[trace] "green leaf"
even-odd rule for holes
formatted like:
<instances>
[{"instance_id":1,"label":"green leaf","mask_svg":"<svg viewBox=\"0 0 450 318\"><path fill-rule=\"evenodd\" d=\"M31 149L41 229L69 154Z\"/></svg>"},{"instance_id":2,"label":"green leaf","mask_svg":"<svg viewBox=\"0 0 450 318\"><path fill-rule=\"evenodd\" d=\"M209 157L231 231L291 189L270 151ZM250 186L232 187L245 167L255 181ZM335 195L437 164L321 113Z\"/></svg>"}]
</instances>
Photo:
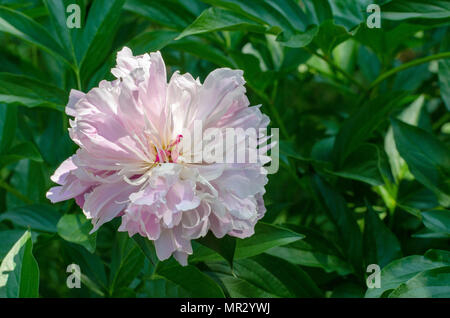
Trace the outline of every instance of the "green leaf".
<instances>
[{"instance_id":1,"label":"green leaf","mask_svg":"<svg viewBox=\"0 0 450 318\"><path fill-rule=\"evenodd\" d=\"M51 54L58 57L62 57L66 62L70 64L71 58L67 55L58 42L53 39L52 35L48 33L46 29L29 17L20 12L1 6L0 7L0 32L5 32L28 42L36 45Z\"/></svg>"},{"instance_id":2,"label":"green leaf","mask_svg":"<svg viewBox=\"0 0 450 318\"><path fill-rule=\"evenodd\" d=\"M23 159L28 159L32 160L36 162L43 162L41 155L36 147L33 143L27 141L17 144L9 149L6 153L0 156L0 167L4 166Z\"/></svg>"},{"instance_id":3,"label":"green leaf","mask_svg":"<svg viewBox=\"0 0 450 318\"><path fill-rule=\"evenodd\" d=\"M263 92L267 87L272 82L274 74L272 71L262 71L261 66L257 57L251 54L247 54L233 51L228 54L232 57L234 63L236 64L236 68L240 69L245 70L245 79L247 83L248 87L256 91Z\"/></svg>"},{"instance_id":4,"label":"green leaf","mask_svg":"<svg viewBox=\"0 0 450 318\"><path fill-rule=\"evenodd\" d=\"M336 137L333 150L333 157L338 168L342 167L347 157L351 153L363 142L370 137L372 132L385 120L388 118L388 114L402 104L402 95L391 95L387 96L382 96L369 101L364 105L356 110L349 118L344 121Z\"/></svg>"},{"instance_id":5,"label":"green leaf","mask_svg":"<svg viewBox=\"0 0 450 318\"><path fill-rule=\"evenodd\" d=\"M139 35L134 38L127 44L133 51L133 53L137 55L160 50L165 47L171 43L178 33L173 31L163 30L159 30L157 31L153 31L145 32Z\"/></svg>"},{"instance_id":6,"label":"green leaf","mask_svg":"<svg viewBox=\"0 0 450 318\"><path fill-rule=\"evenodd\" d=\"M0 231L0 242L3 242L0 246L0 261L4 258L12 247L19 239L24 233L24 230L16 229L12 230L4 230ZM32 238L33 240L33 236L32 234Z\"/></svg>"},{"instance_id":7,"label":"green leaf","mask_svg":"<svg viewBox=\"0 0 450 318\"><path fill-rule=\"evenodd\" d=\"M383 19L392 20L403 20L416 18L425 19L444 19L450 17L450 3L447 1L440 1L436 0L432 1L422 0L396 0L382 7L381 11Z\"/></svg>"},{"instance_id":8,"label":"green leaf","mask_svg":"<svg viewBox=\"0 0 450 318\"><path fill-rule=\"evenodd\" d=\"M147 0L127 0L124 6L124 9L143 16L153 22L166 27L177 30L181 30L194 20L194 15L182 6L187 3L185 1L169 1ZM192 3L195 1L190 1L188 3Z\"/></svg>"},{"instance_id":9,"label":"green leaf","mask_svg":"<svg viewBox=\"0 0 450 318\"><path fill-rule=\"evenodd\" d=\"M0 266L0 298L25 298L38 297L39 293L39 270L38 265L32 253L32 249L33 245L31 239L31 233L27 230L14 245L3 260Z\"/></svg>"},{"instance_id":10,"label":"green leaf","mask_svg":"<svg viewBox=\"0 0 450 318\"><path fill-rule=\"evenodd\" d=\"M223 292L217 283L215 283L212 279L195 267L190 265L186 266L182 266L176 263L174 266L160 266L157 270L157 274L174 284L181 287L191 297L220 298L224 297Z\"/></svg>"},{"instance_id":11,"label":"green leaf","mask_svg":"<svg viewBox=\"0 0 450 318\"><path fill-rule=\"evenodd\" d=\"M327 162L328 166L331 166L331 160L332 160L331 156L335 141L335 136L330 136L332 137L327 137L320 140L316 142L311 150L311 157L318 161L320 161Z\"/></svg>"},{"instance_id":12,"label":"green leaf","mask_svg":"<svg viewBox=\"0 0 450 318\"><path fill-rule=\"evenodd\" d=\"M119 20L124 2L124 0L99 0L94 2L90 8L86 23L83 28L83 32L76 40L75 52L80 68L84 78L88 78L103 61L109 56L109 52L112 47L112 43L119 24Z\"/></svg>"},{"instance_id":13,"label":"green leaf","mask_svg":"<svg viewBox=\"0 0 450 318\"><path fill-rule=\"evenodd\" d=\"M412 92L418 89L426 80L430 79L433 75L429 70L429 65L426 63L413 67L409 68L398 73L395 78L394 84L392 90L397 91L408 91Z\"/></svg>"},{"instance_id":14,"label":"green leaf","mask_svg":"<svg viewBox=\"0 0 450 318\"><path fill-rule=\"evenodd\" d=\"M12 144L15 137L16 130L17 124L17 107L0 103L0 154L4 153L9 149Z\"/></svg>"},{"instance_id":15,"label":"green leaf","mask_svg":"<svg viewBox=\"0 0 450 318\"><path fill-rule=\"evenodd\" d=\"M433 210L431 211L426 211L421 213L423 220L424 225L433 232L447 234L445 235L450 236L450 210Z\"/></svg>"},{"instance_id":16,"label":"green leaf","mask_svg":"<svg viewBox=\"0 0 450 318\"><path fill-rule=\"evenodd\" d=\"M81 282L87 287L98 295L103 296L103 297L107 295L107 280L106 276L105 267L100 257L87 251L85 248L77 244L65 242L63 250L66 255L68 260L80 266L81 276Z\"/></svg>"},{"instance_id":17,"label":"green leaf","mask_svg":"<svg viewBox=\"0 0 450 318\"><path fill-rule=\"evenodd\" d=\"M143 288L139 292L138 297L159 298L189 298L193 294L186 290L179 285L161 277L162 278L157 278L150 280L145 280Z\"/></svg>"},{"instance_id":18,"label":"green leaf","mask_svg":"<svg viewBox=\"0 0 450 318\"><path fill-rule=\"evenodd\" d=\"M336 23L345 26L346 30L351 30L365 21L365 14L367 5L375 2L372 0L362 0L355 2L350 2L346 0L334 0L329 2L332 9L334 19Z\"/></svg>"},{"instance_id":19,"label":"green leaf","mask_svg":"<svg viewBox=\"0 0 450 318\"><path fill-rule=\"evenodd\" d=\"M114 291L123 287L128 287L130 284L137 276L143 267L144 263L144 255L138 245L125 233L118 233L115 247L113 249L112 254L110 278L110 292L112 295Z\"/></svg>"},{"instance_id":20,"label":"green leaf","mask_svg":"<svg viewBox=\"0 0 450 318\"><path fill-rule=\"evenodd\" d=\"M360 146L352 153L348 157L342 167L342 168L337 171L333 171L326 169L325 171L334 175L345 178L361 181L369 184L375 186L384 184L384 176L389 177L390 173L389 166L387 162L386 156L376 145L367 143Z\"/></svg>"},{"instance_id":21,"label":"green leaf","mask_svg":"<svg viewBox=\"0 0 450 318\"><path fill-rule=\"evenodd\" d=\"M52 206L48 205L41 205L30 205L16 208L8 210L4 213L0 214L0 221L7 220L11 221L12 223L16 225L34 230L52 233L57 233L57 224L61 216L59 212L55 210Z\"/></svg>"},{"instance_id":22,"label":"green leaf","mask_svg":"<svg viewBox=\"0 0 450 318\"><path fill-rule=\"evenodd\" d=\"M450 287L449 283L450 279L450 266L445 267L437 268L425 271L422 272L398 287L388 296L391 298L450 298Z\"/></svg>"},{"instance_id":23,"label":"green leaf","mask_svg":"<svg viewBox=\"0 0 450 318\"><path fill-rule=\"evenodd\" d=\"M229 264L232 269L233 266L233 261L235 252L236 244L236 238L227 235L222 238L216 238L210 231L206 236L196 240L197 242L213 250L223 257Z\"/></svg>"},{"instance_id":24,"label":"green leaf","mask_svg":"<svg viewBox=\"0 0 450 318\"><path fill-rule=\"evenodd\" d=\"M320 25L318 32L314 39L314 44L320 48L324 53L324 54L328 56L336 46L350 38L350 34L343 26L337 25L332 21L329 20Z\"/></svg>"},{"instance_id":25,"label":"green leaf","mask_svg":"<svg viewBox=\"0 0 450 318\"><path fill-rule=\"evenodd\" d=\"M136 292L131 288L126 287L122 287L122 288L113 291L115 292L111 295L111 297L116 298L136 298Z\"/></svg>"},{"instance_id":26,"label":"green leaf","mask_svg":"<svg viewBox=\"0 0 450 318\"><path fill-rule=\"evenodd\" d=\"M212 271L214 277L220 281L223 285L227 294L231 297L235 298L252 297L270 298L283 297L293 297L292 293L287 289L281 281L274 276L274 273L266 269L253 259L243 259L235 262L235 267L232 272L227 265L223 263L207 263L208 268ZM281 271L280 267L277 271Z\"/></svg>"},{"instance_id":27,"label":"green leaf","mask_svg":"<svg viewBox=\"0 0 450 318\"><path fill-rule=\"evenodd\" d=\"M345 71L349 74L354 74L356 70L357 59L357 55L358 47L360 47L356 41L351 37L342 42L332 49L332 53L330 57L334 60L334 64L339 65L341 69ZM339 78L343 78L342 75L338 74ZM363 90L363 86L359 87Z\"/></svg>"},{"instance_id":28,"label":"green leaf","mask_svg":"<svg viewBox=\"0 0 450 318\"><path fill-rule=\"evenodd\" d=\"M272 248L266 251L267 254L281 258L294 264L303 266L321 268L328 273L335 272L343 276L353 272L352 268L348 262L344 260L344 256L335 245L335 243L327 239L319 232L307 227L299 226L288 226L297 232L302 232L305 236L305 238L287 245Z\"/></svg>"},{"instance_id":29,"label":"green leaf","mask_svg":"<svg viewBox=\"0 0 450 318\"><path fill-rule=\"evenodd\" d=\"M44 160L47 163L52 167L56 167L67 158L73 154L77 146L74 143L70 138L68 132L64 126L67 125L66 118L67 118L65 113L56 112L46 113L46 119L53 124L47 126L41 136L37 140L37 144Z\"/></svg>"},{"instance_id":30,"label":"green leaf","mask_svg":"<svg viewBox=\"0 0 450 318\"><path fill-rule=\"evenodd\" d=\"M450 234L439 232L433 232L426 229L423 229L411 235L411 237L416 238L436 239L448 239L450 238Z\"/></svg>"},{"instance_id":31,"label":"green leaf","mask_svg":"<svg viewBox=\"0 0 450 318\"><path fill-rule=\"evenodd\" d=\"M169 47L186 52L203 59L211 62L221 67L227 67L234 68L233 62L225 55L223 51L216 48L196 38L188 38L190 39L185 38L177 41L173 41Z\"/></svg>"},{"instance_id":32,"label":"green leaf","mask_svg":"<svg viewBox=\"0 0 450 318\"><path fill-rule=\"evenodd\" d=\"M286 288L293 297L309 298L316 297L324 297L322 292L308 274L299 267L292 264L287 261L280 258L264 254L261 254L254 257L253 258L258 264L266 269L274 275L277 279L281 281ZM250 266L249 271L253 270Z\"/></svg>"},{"instance_id":33,"label":"green leaf","mask_svg":"<svg viewBox=\"0 0 450 318\"><path fill-rule=\"evenodd\" d=\"M407 124L397 119L391 119L391 123L393 128L395 142L399 153L406 162L411 172L416 178L420 182L429 188L445 202L450 205L450 150L448 146L429 133L424 130Z\"/></svg>"},{"instance_id":34,"label":"green leaf","mask_svg":"<svg viewBox=\"0 0 450 318\"><path fill-rule=\"evenodd\" d=\"M206 10L176 38L176 40L183 38L190 35L199 34L217 31L228 30L246 30L256 32L265 32L266 27L238 13L218 8L211 7Z\"/></svg>"},{"instance_id":35,"label":"green leaf","mask_svg":"<svg viewBox=\"0 0 450 318\"><path fill-rule=\"evenodd\" d=\"M367 47L372 49L383 63L392 63L392 59L395 58L396 53L403 49L406 41L413 38L416 33L427 28L428 27L417 24L402 23L386 30L387 26L382 26L382 28L369 28L365 22L359 26L354 38ZM399 37L405 40L403 41L398 41ZM401 72L405 74L408 72ZM415 75L421 75L420 73ZM398 84L402 84L400 81Z\"/></svg>"},{"instance_id":36,"label":"green leaf","mask_svg":"<svg viewBox=\"0 0 450 318\"><path fill-rule=\"evenodd\" d=\"M215 272L215 275L220 281L224 286L228 294L233 298L276 298L277 295L267 292L261 288L254 285L244 279L238 278L229 275L218 273L217 275Z\"/></svg>"},{"instance_id":37,"label":"green leaf","mask_svg":"<svg viewBox=\"0 0 450 318\"><path fill-rule=\"evenodd\" d=\"M365 79L365 83L368 84L375 80L380 74L381 64L379 59L373 51L369 48L360 44L358 52L358 65Z\"/></svg>"},{"instance_id":38,"label":"green leaf","mask_svg":"<svg viewBox=\"0 0 450 318\"><path fill-rule=\"evenodd\" d=\"M248 238L236 240L236 248L234 256L234 259L247 258L262 253L267 250L276 246L282 246L299 240L305 237L303 235L295 232L287 228L285 228L275 225L268 224L260 221L255 225L255 234ZM194 248L194 252L189 261L194 262L209 260L222 260L221 256L210 249L204 246L197 244L193 244Z\"/></svg>"},{"instance_id":39,"label":"green leaf","mask_svg":"<svg viewBox=\"0 0 450 318\"><path fill-rule=\"evenodd\" d=\"M86 219L85 215L77 214L66 214L61 217L57 225L57 231L59 235L65 240L72 243L78 244L85 247L89 252L94 253L96 248L96 242L97 232L91 235L89 234L92 229L92 225L90 221Z\"/></svg>"},{"instance_id":40,"label":"green leaf","mask_svg":"<svg viewBox=\"0 0 450 318\"><path fill-rule=\"evenodd\" d=\"M52 108L58 110L63 111L67 100L67 94L63 91L56 87L25 76L7 73L0 73L0 102L7 103L7 104L16 103L28 107L35 107L39 106Z\"/></svg>"},{"instance_id":41,"label":"green leaf","mask_svg":"<svg viewBox=\"0 0 450 318\"><path fill-rule=\"evenodd\" d=\"M325 20L329 20L333 19L333 15L331 7L328 0L303 0L305 7L305 12L308 16L310 21L317 25L321 25Z\"/></svg>"},{"instance_id":42,"label":"green leaf","mask_svg":"<svg viewBox=\"0 0 450 318\"><path fill-rule=\"evenodd\" d=\"M363 298L364 296L364 290L361 286L361 285L348 281L344 281L343 283L340 283L334 288L330 298Z\"/></svg>"},{"instance_id":43,"label":"green leaf","mask_svg":"<svg viewBox=\"0 0 450 318\"><path fill-rule=\"evenodd\" d=\"M401 208L415 216L421 219L421 211L426 210L433 209L439 205L436 196L432 191L425 187L420 183L415 180L410 181L408 180L402 180L398 188L396 199L396 204Z\"/></svg>"},{"instance_id":44,"label":"green leaf","mask_svg":"<svg viewBox=\"0 0 450 318\"><path fill-rule=\"evenodd\" d=\"M154 243L147 238L140 235L134 235L133 238L134 240L141 249L147 259L155 266L159 263L159 259L157 258L156 251L154 245Z\"/></svg>"},{"instance_id":45,"label":"green leaf","mask_svg":"<svg viewBox=\"0 0 450 318\"><path fill-rule=\"evenodd\" d=\"M309 24L307 21L307 17L298 4L290 0L280 0L276 1L270 0L233 0L229 1L219 0L203 0L203 1L213 5L228 9L254 20L259 23L267 25L276 33L276 30L290 33L294 33L296 30L301 32L304 31Z\"/></svg>"},{"instance_id":46,"label":"green leaf","mask_svg":"<svg viewBox=\"0 0 450 318\"><path fill-rule=\"evenodd\" d=\"M402 258L391 263L382 269L380 274L381 284L381 288L368 289L365 295L366 298L375 298L383 296L420 273L432 269L450 266L450 255L448 251L436 250L428 250L424 256L414 255Z\"/></svg>"},{"instance_id":47,"label":"green leaf","mask_svg":"<svg viewBox=\"0 0 450 318\"><path fill-rule=\"evenodd\" d=\"M345 200L337 191L332 188L319 177L315 175L314 181L317 188L320 193L321 197L325 204L327 213L334 224L339 235L340 240L342 240L343 247L345 254L352 265L356 273L359 273L362 269L362 234L356 222L353 212L347 208L347 204Z\"/></svg>"},{"instance_id":48,"label":"green leaf","mask_svg":"<svg viewBox=\"0 0 450 318\"><path fill-rule=\"evenodd\" d=\"M81 276L81 282L85 285L91 290L97 294L101 296L105 296L107 291L107 278L104 264L101 258L98 256L89 252L84 248L79 245L66 242L63 250L69 260L74 263L80 266Z\"/></svg>"},{"instance_id":49,"label":"green leaf","mask_svg":"<svg viewBox=\"0 0 450 318\"><path fill-rule=\"evenodd\" d=\"M266 252L267 254L281 258L293 264L312 267L322 268L325 272L330 273L335 272L343 276L347 275L353 272L351 265L346 262L340 255L335 255L334 252L316 250L314 245L306 244L308 245L294 244L295 245L281 246L272 248Z\"/></svg>"},{"instance_id":50,"label":"green leaf","mask_svg":"<svg viewBox=\"0 0 450 318\"><path fill-rule=\"evenodd\" d=\"M213 277L217 277L223 284L226 290L231 297L318 297L322 296L322 292L305 272L298 266L292 264L282 259L268 255L262 254L249 259L236 260L234 269L230 270L227 266L222 263L207 263L207 265L213 272Z\"/></svg>"},{"instance_id":51,"label":"green leaf","mask_svg":"<svg viewBox=\"0 0 450 318\"><path fill-rule=\"evenodd\" d=\"M366 203L367 205L367 211L365 212L364 227L364 232L363 236L365 260L366 265L373 264L377 264L382 268L394 260L402 256L400 244L396 237L389 229L379 217L375 211L373 211L372 207Z\"/></svg>"},{"instance_id":52,"label":"green leaf","mask_svg":"<svg viewBox=\"0 0 450 318\"><path fill-rule=\"evenodd\" d=\"M235 258L242 258L257 255L273 247L278 246L285 245L304 238L304 235L295 232L286 228L275 225L258 222L255 227L255 234L248 238L244 239L238 239L236 242Z\"/></svg>"},{"instance_id":53,"label":"green leaf","mask_svg":"<svg viewBox=\"0 0 450 318\"><path fill-rule=\"evenodd\" d=\"M279 25L285 32L289 30L301 31L302 32L306 30L308 26L312 24L308 17L297 2L289 0L265 0L270 7L268 7L270 12L276 17L278 23L273 23L273 25ZM289 23L289 25L284 26L283 20L286 19ZM280 13L281 16L275 16L275 13Z\"/></svg>"},{"instance_id":54,"label":"green leaf","mask_svg":"<svg viewBox=\"0 0 450 318\"><path fill-rule=\"evenodd\" d=\"M42 203L47 206L48 200L45 196L46 190L50 187L48 176L44 171L45 167L44 165L35 161L27 160L22 160L15 164L14 173L9 181L12 187L16 188L17 192L13 197L12 193L7 193L8 205L8 210L24 207L24 202L28 204L37 203ZM29 181L33 179L33 183ZM49 208L53 208L50 204ZM18 197L21 197L20 202Z\"/></svg>"},{"instance_id":55,"label":"green leaf","mask_svg":"<svg viewBox=\"0 0 450 318\"><path fill-rule=\"evenodd\" d=\"M279 145L280 143L280 154L294 159L308 162L313 160L309 158L306 158L301 155L295 150L295 146L292 141L290 141L280 140Z\"/></svg>"},{"instance_id":56,"label":"green leaf","mask_svg":"<svg viewBox=\"0 0 450 318\"><path fill-rule=\"evenodd\" d=\"M440 88L440 92L443 100L446 106L448 111L450 111L450 59L443 59L438 62L438 72ZM449 39L450 35L450 31L447 31L444 41L441 45L441 50L442 52L446 51L450 51L450 41Z\"/></svg>"},{"instance_id":57,"label":"green leaf","mask_svg":"<svg viewBox=\"0 0 450 318\"><path fill-rule=\"evenodd\" d=\"M16 53L5 47L0 47L0 57L3 62L0 66L0 72L4 72L25 75L36 78L40 77L44 81L48 80L49 76L36 68L27 58L28 57L18 56Z\"/></svg>"},{"instance_id":58,"label":"green leaf","mask_svg":"<svg viewBox=\"0 0 450 318\"><path fill-rule=\"evenodd\" d=\"M64 49L67 56L70 56L73 63L77 63L72 39L72 34L76 34L75 33L77 29L68 29L67 24L66 9L69 1L57 0L44 0L44 3L49 13L50 18L54 31L58 38L59 42Z\"/></svg>"},{"instance_id":59,"label":"green leaf","mask_svg":"<svg viewBox=\"0 0 450 318\"><path fill-rule=\"evenodd\" d=\"M277 41L279 41L282 45L293 48L301 48L307 46L314 40L317 35L320 29L316 26L312 26L311 28L307 28L309 29L303 33L297 33L286 36L283 32L277 37Z\"/></svg>"},{"instance_id":60,"label":"green leaf","mask_svg":"<svg viewBox=\"0 0 450 318\"><path fill-rule=\"evenodd\" d=\"M401 157L399 153L395 144L393 132L392 127L390 127L386 135L384 143L385 150L388 156L394 178L398 182L404 177L407 172L407 167L405 161ZM425 100L424 95L421 95L398 116L396 117L405 122L415 126L419 125L420 117L425 105Z\"/></svg>"}]
</instances>

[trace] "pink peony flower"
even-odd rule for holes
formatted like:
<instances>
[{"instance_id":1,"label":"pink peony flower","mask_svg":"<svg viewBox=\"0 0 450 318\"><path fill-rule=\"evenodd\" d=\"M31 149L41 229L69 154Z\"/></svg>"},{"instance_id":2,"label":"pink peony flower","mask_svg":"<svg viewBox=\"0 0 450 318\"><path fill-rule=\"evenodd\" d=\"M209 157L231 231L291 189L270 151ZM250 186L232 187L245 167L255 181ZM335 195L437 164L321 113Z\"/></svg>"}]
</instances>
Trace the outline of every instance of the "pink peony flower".
<instances>
[{"instance_id":1,"label":"pink peony flower","mask_svg":"<svg viewBox=\"0 0 450 318\"><path fill-rule=\"evenodd\" d=\"M264 155L267 149L260 149L261 155L256 163L191 163L190 158L196 154L182 142L184 133L194 130L194 121L201 121L204 129L214 127L224 130L228 128L266 128L269 122L268 117L262 114L257 106L249 107L242 71L223 68L215 70L208 75L203 84L188 74L181 75L176 71L167 84L165 64L159 52L134 56L129 48L125 47L117 54L117 65L111 72L117 79L111 82L101 81L98 86L85 94L76 90L71 91L66 110L67 115L75 117L70 122L70 137L80 147L74 155L62 163L51 178L58 186L51 188L46 195L53 203L73 198L93 224L93 231L114 218L121 217L122 221L119 231L127 231L132 237L136 232L154 242L158 258L163 261L173 255L182 265L186 265L188 255L192 253L191 240L205 236L210 229L216 237L220 238L227 234L241 239L254 234L254 225L265 213L263 198L267 178L263 164L270 160ZM193 140L192 145L200 141Z\"/></svg>"}]
</instances>

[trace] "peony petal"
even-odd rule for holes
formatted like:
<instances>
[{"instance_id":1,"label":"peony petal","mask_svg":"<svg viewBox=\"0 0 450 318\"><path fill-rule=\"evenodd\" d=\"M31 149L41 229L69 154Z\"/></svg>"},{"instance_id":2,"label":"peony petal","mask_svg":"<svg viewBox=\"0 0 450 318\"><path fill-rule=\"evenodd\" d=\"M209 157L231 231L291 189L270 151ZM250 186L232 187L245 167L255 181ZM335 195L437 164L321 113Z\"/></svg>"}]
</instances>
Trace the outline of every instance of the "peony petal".
<instances>
[{"instance_id":1,"label":"peony petal","mask_svg":"<svg viewBox=\"0 0 450 318\"><path fill-rule=\"evenodd\" d=\"M195 196L195 184L190 181L179 181L173 185L167 193L167 204L169 208L174 211L185 211L193 209L197 207L200 203L199 198Z\"/></svg>"},{"instance_id":2,"label":"peony petal","mask_svg":"<svg viewBox=\"0 0 450 318\"><path fill-rule=\"evenodd\" d=\"M58 167L54 173L50 178L53 182L63 185L64 184L67 177L70 173L71 172L77 169L77 167L73 162L73 160L74 156L67 158L59 167Z\"/></svg>"},{"instance_id":3,"label":"peony petal","mask_svg":"<svg viewBox=\"0 0 450 318\"><path fill-rule=\"evenodd\" d=\"M240 70L233 70L226 68L223 68L212 71L207 77L199 92L198 101L198 106L195 114L195 118L204 122L203 127L204 129L215 126L215 125L228 110L234 106L235 101L242 97L246 91L244 86L243 72Z\"/></svg>"},{"instance_id":4,"label":"peony petal","mask_svg":"<svg viewBox=\"0 0 450 318\"><path fill-rule=\"evenodd\" d=\"M173 234L171 230L163 230L160 235L160 237L156 240L155 241L155 247L158 258L162 261L167 259L171 256L173 252L177 250L177 246L174 239Z\"/></svg>"},{"instance_id":5,"label":"peony petal","mask_svg":"<svg viewBox=\"0 0 450 318\"><path fill-rule=\"evenodd\" d=\"M128 203L128 198L130 194L137 190L137 187L130 185L123 181L115 184L103 184L98 186L90 193L86 196L86 200L83 207L83 211L87 218L92 220L94 227L91 232L95 232L101 225L111 220L124 210Z\"/></svg>"},{"instance_id":6,"label":"peony petal","mask_svg":"<svg viewBox=\"0 0 450 318\"><path fill-rule=\"evenodd\" d=\"M70 116L76 116L76 111L75 106L78 102L80 100L85 97L85 93L82 92L74 89L71 89L69 96L69 100L65 110L66 114Z\"/></svg>"},{"instance_id":7,"label":"peony petal","mask_svg":"<svg viewBox=\"0 0 450 318\"><path fill-rule=\"evenodd\" d=\"M222 164L189 163L193 156L191 144L199 145L202 137L189 141L188 134L192 133L197 120L201 121L204 129L216 127L225 132L227 128L255 129L266 128L270 119L261 112L259 106L249 107L242 71L224 68L215 70L208 75L203 84L189 74L174 73L168 84L165 64L159 52L134 56L129 48L125 47L117 53L117 66L110 71L117 79L111 82L102 80L98 86L85 93L75 90L71 91L65 113L71 116L69 134L80 149L58 167L51 179L60 185L50 189L46 195L53 203L74 198L87 217L91 219L94 226L92 231L96 231L100 226L116 217L123 218L118 231L126 231L131 236L138 234L154 241L158 259L164 260L172 256L182 265L188 265L188 257L192 252L191 240L204 236L211 230L216 237L228 235L244 238L253 234L255 224L265 213L263 197L267 178L261 165L270 159L263 156L256 163ZM225 152L250 151L249 146L242 140L236 145L226 145ZM270 140L255 140L256 136L252 138L260 147L260 153L264 154L273 144L263 145Z\"/></svg>"}]
</instances>

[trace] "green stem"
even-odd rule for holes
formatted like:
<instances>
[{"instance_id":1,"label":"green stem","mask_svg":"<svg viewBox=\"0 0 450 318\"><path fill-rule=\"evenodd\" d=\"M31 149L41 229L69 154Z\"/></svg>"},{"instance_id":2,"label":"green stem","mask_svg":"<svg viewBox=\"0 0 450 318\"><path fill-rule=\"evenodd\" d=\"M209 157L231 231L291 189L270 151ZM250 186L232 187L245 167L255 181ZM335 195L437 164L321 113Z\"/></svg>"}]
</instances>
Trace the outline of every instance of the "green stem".
<instances>
[{"instance_id":1,"label":"green stem","mask_svg":"<svg viewBox=\"0 0 450 318\"><path fill-rule=\"evenodd\" d=\"M432 125L432 129L434 130L438 129L450 119L450 113L448 112L444 114L437 122Z\"/></svg>"},{"instance_id":2,"label":"green stem","mask_svg":"<svg viewBox=\"0 0 450 318\"><path fill-rule=\"evenodd\" d=\"M357 86L360 90L365 91L366 91L366 88L360 83L356 80L355 81L354 77L341 68L329 58L326 56L315 51L314 51L307 49L310 53L315 55L323 60L329 64L333 70L339 72L351 82Z\"/></svg>"},{"instance_id":3,"label":"green stem","mask_svg":"<svg viewBox=\"0 0 450 318\"><path fill-rule=\"evenodd\" d=\"M282 120L277 108L273 103L269 103L269 105L270 109L276 120L282 133L284 138L289 139L289 134Z\"/></svg>"},{"instance_id":4,"label":"green stem","mask_svg":"<svg viewBox=\"0 0 450 318\"><path fill-rule=\"evenodd\" d=\"M249 84L247 85L252 89L254 93L262 99L269 107L272 115L274 116L278 126L284 138L289 139L289 134L279 113L277 108L275 106L273 101L264 93L256 89Z\"/></svg>"},{"instance_id":5,"label":"green stem","mask_svg":"<svg viewBox=\"0 0 450 318\"><path fill-rule=\"evenodd\" d=\"M347 86L346 87L343 83L339 83L339 79L335 76L332 74L327 73L322 71L318 68L315 67L311 65L307 66L316 73L322 76L331 80L331 82L327 84L339 89L341 93L346 94L353 97L355 96L359 96L359 94L353 91Z\"/></svg>"},{"instance_id":6,"label":"green stem","mask_svg":"<svg viewBox=\"0 0 450 318\"><path fill-rule=\"evenodd\" d=\"M386 79L395 74L402 71L415 66L435 60L450 58L450 52L442 52L444 53L440 53L417 59L416 59L412 61L401 65L386 72L382 74L376 79L372 83L369 88L369 92L378 85Z\"/></svg>"},{"instance_id":7,"label":"green stem","mask_svg":"<svg viewBox=\"0 0 450 318\"><path fill-rule=\"evenodd\" d=\"M10 186L10 185L3 181L0 181L0 188L2 188L9 192L15 196L22 201L28 204L32 204L34 202L32 201L21 193L16 189Z\"/></svg>"},{"instance_id":8,"label":"green stem","mask_svg":"<svg viewBox=\"0 0 450 318\"><path fill-rule=\"evenodd\" d=\"M79 69L77 68L75 68L74 72L75 70L75 73L77 82L77 86L78 90L80 90L81 92L82 89L80 75Z\"/></svg>"}]
</instances>

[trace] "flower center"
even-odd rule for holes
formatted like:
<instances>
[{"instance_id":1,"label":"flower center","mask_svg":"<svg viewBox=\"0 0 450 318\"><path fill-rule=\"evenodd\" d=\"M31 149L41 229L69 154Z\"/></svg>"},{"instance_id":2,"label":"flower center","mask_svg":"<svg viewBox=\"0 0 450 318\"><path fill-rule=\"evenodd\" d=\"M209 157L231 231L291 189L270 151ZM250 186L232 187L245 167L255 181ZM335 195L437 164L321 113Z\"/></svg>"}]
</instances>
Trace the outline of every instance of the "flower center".
<instances>
[{"instance_id":1,"label":"flower center","mask_svg":"<svg viewBox=\"0 0 450 318\"><path fill-rule=\"evenodd\" d=\"M159 149L155 147L156 155L155 163L176 163L179 155L179 145L183 136L182 135L178 135L175 140L166 147L162 149Z\"/></svg>"}]
</instances>

